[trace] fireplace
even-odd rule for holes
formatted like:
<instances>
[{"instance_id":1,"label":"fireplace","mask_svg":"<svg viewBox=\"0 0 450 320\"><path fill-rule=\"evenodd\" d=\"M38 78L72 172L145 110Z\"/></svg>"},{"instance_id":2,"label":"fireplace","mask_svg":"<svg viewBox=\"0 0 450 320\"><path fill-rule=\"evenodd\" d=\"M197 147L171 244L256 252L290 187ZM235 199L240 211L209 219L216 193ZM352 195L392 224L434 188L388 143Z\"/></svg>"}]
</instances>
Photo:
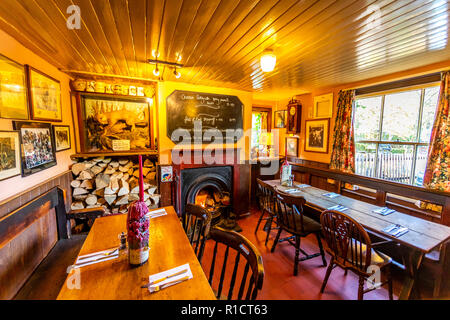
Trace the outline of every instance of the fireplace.
<instances>
[{"instance_id":1,"label":"fireplace","mask_svg":"<svg viewBox=\"0 0 450 320\"><path fill-rule=\"evenodd\" d=\"M202 206L211 212L213 220L212 224L218 223L226 210L230 210L231 200L231 194L233 189L232 172L232 166L215 166L211 167L190 168L182 170L181 173L181 213L184 213L184 206L188 203L195 203Z\"/></svg>"}]
</instances>

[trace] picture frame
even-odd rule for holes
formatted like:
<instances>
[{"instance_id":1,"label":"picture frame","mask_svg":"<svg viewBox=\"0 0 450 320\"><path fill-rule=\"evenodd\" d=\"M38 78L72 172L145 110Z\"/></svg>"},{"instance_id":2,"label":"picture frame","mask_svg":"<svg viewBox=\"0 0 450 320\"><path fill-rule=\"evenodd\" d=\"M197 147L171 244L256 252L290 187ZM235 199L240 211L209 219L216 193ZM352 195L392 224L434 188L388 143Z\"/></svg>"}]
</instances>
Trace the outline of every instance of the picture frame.
<instances>
[{"instance_id":1,"label":"picture frame","mask_svg":"<svg viewBox=\"0 0 450 320\"><path fill-rule=\"evenodd\" d=\"M279 111L275 111L274 114L274 128L286 128L286 120L287 110L281 110Z\"/></svg>"},{"instance_id":2,"label":"picture frame","mask_svg":"<svg viewBox=\"0 0 450 320\"><path fill-rule=\"evenodd\" d=\"M68 125L53 125L53 131L55 143L55 151L58 152L66 150L71 149L71 145L70 126Z\"/></svg>"},{"instance_id":3,"label":"picture frame","mask_svg":"<svg viewBox=\"0 0 450 320\"><path fill-rule=\"evenodd\" d=\"M321 96L315 96L314 99L312 114L312 118L316 119L327 118L332 118L333 110L333 93L328 93L330 94L319 95Z\"/></svg>"},{"instance_id":4,"label":"picture frame","mask_svg":"<svg viewBox=\"0 0 450 320\"><path fill-rule=\"evenodd\" d=\"M26 70L25 66L14 61L0 54L0 118L23 120L29 120L29 105Z\"/></svg>"},{"instance_id":5,"label":"picture frame","mask_svg":"<svg viewBox=\"0 0 450 320\"><path fill-rule=\"evenodd\" d=\"M20 146L19 131L0 131L0 181L16 176L21 175L21 159Z\"/></svg>"},{"instance_id":6,"label":"picture frame","mask_svg":"<svg viewBox=\"0 0 450 320\"><path fill-rule=\"evenodd\" d=\"M128 139L130 142L130 147L128 151L133 152L147 151L154 149L152 115L151 104L147 98L133 97L124 97L111 95L82 93L77 95L77 107L78 129L80 141L80 148L82 153L97 153L101 152L108 153L115 152L113 145L113 140L121 140L123 145Z\"/></svg>"},{"instance_id":7,"label":"picture frame","mask_svg":"<svg viewBox=\"0 0 450 320\"><path fill-rule=\"evenodd\" d=\"M298 157L299 147L299 137L297 136L289 136L285 138L286 150L286 156L297 157Z\"/></svg>"},{"instance_id":8,"label":"picture frame","mask_svg":"<svg viewBox=\"0 0 450 320\"><path fill-rule=\"evenodd\" d=\"M328 153L329 139L329 127L330 119L318 119L314 120L305 120L305 151L312 152L324 153Z\"/></svg>"},{"instance_id":9,"label":"picture frame","mask_svg":"<svg viewBox=\"0 0 450 320\"><path fill-rule=\"evenodd\" d=\"M15 130L19 131L21 154L22 170L22 177L25 177L57 165L54 139L52 129L52 125L49 123L15 121L14 121L13 122L14 131Z\"/></svg>"},{"instance_id":10,"label":"picture frame","mask_svg":"<svg viewBox=\"0 0 450 320\"><path fill-rule=\"evenodd\" d=\"M60 81L59 81L36 69L28 65L27 66L28 83L29 97L29 101L32 119L42 121L62 122L61 88Z\"/></svg>"}]
</instances>

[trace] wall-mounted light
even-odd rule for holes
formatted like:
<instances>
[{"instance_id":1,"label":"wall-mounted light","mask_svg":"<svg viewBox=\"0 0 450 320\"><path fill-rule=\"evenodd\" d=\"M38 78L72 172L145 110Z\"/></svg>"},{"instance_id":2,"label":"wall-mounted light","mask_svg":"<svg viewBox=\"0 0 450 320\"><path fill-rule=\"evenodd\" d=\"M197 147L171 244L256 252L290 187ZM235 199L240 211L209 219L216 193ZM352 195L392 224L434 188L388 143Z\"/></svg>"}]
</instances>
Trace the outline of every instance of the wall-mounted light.
<instances>
[{"instance_id":1,"label":"wall-mounted light","mask_svg":"<svg viewBox=\"0 0 450 320\"><path fill-rule=\"evenodd\" d=\"M274 70L276 63L276 57L272 50L270 49L266 49L261 56L260 61L260 63L262 71L266 72L270 72Z\"/></svg>"},{"instance_id":2,"label":"wall-mounted light","mask_svg":"<svg viewBox=\"0 0 450 320\"><path fill-rule=\"evenodd\" d=\"M151 64L155 64L157 66L156 67L153 72L153 73L155 76L159 76L159 73L158 64L164 65L174 69L173 75L174 73L174 75L177 79L181 77L181 73L177 71L177 67L179 69L183 67L183 64L182 64L171 62L160 60L154 59L150 59L147 61Z\"/></svg>"}]
</instances>

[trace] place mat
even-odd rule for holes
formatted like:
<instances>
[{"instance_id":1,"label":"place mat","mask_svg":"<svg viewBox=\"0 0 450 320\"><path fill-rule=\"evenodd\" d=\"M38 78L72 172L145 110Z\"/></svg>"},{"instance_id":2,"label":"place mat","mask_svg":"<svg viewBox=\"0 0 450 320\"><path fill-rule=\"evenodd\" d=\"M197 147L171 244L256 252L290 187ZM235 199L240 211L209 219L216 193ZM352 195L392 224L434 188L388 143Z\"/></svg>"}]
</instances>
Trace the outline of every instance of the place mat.
<instances>
[{"instance_id":1,"label":"place mat","mask_svg":"<svg viewBox=\"0 0 450 320\"><path fill-rule=\"evenodd\" d=\"M150 219L155 218L162 216L167 215L167 213L164 208L160 208L162 209L153 210L146 214L146 217L149 217Z\"/></svg>"},{"instance_id":2,"label":"place mat","mask_svg":"<svg viewBox=\"0 0 450 320\"><path fill-rule=\"evenodd\" d=\"M329 192L331 193L326 193L322 195L324 196L332 199L337 197L341 195L333 192Z\"/></svg>"},{"instance_id":3,"label":"place mat","mask_svg":"<svg viewBox=\"0 0 450 320\"><path fill-rule=\"evenodd\" d=\"M149 283L148 288L151 293L156 292L163 289L168 287L182 282L194 278L190 268L189 263L173 268L172 269L155 274L149 276ZM181 271L186 270L185 272ZM183 273L178 274L179 272Z\"/></svg>"},{"instance_id":4,"label":"place mat","mask_svg":"<svg viewBox=\"0 0 450 320\"><path fill-rule=\"evenodd\" d=\"M380 208L372 211L375 213L377 213L383 216L389 215L390 214L396 211L393 209L388 208L386 207L382 207L384 208Z\"/></svg>"},{"instance_id":5,"label":"place mat","mask_svg":"<svg viewBox=\"0 0 450 320\"><path fill-rule=\"evenodd\" d=\"M328 210L333 210L343 212L348 209L348 208L342 205L334 205L336 206L329 207Z\"/></svg>"},{"instance_id":6,"label":"place mat","mask_svg":"<svg viewBox=\"0 0 450 320\"><path fill-rule=\"evenodd\" d=\"M296 188L291 188L293 189L289 189L283 190L283 192L291 194L291 193L295 193L300 192L300 190Z\"/></svg>"},{"instance_id":7,"label":"place mat","mask_svg":"<svg viewBox=\"0 0 450 320\"><path fill-rule=\"evenodd\" d=\"M396 224L393 224L381 230L384 232L392 236L397 238L403 235L409 231L409 229L400 225Z\"/></svg>"},{"instance_id":8,"label":"place mat","mask_svg":"<svg viewBox=\"0 0 450 320\"><path fill-rule=\"evenodd\" d=\"M303 188L312 187L310 185L306 184L296 184L298 185L294 185L299 188Z\"/></svg>"},{"instance_id":9,"label":"place mat","mask_svg":"<svg viewBox=\"0 0 450 320\"><path fill-rule=\"evenodd\" d=\"M119 254L119 248L111 248L109 249L92 253L84 255L78 257L74 265L73 266L74 268L78 268L93 264L102 262L118 258Z\"/></svg>"}]
</instances>

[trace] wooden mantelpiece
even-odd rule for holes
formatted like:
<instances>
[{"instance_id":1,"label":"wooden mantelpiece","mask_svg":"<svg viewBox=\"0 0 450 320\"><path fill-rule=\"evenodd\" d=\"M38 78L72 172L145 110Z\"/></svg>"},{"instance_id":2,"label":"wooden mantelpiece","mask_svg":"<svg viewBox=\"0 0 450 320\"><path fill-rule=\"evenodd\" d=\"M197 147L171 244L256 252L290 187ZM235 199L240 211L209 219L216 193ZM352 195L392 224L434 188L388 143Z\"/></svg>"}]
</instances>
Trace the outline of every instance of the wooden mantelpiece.
<instances>
[{"instance_id":1,"label":"wooden mantelpiece","mask_svg":"<svg viewBox=\"0 0 450 320\"><path fill-rule=\"evenodd\" d=\"M106 152L84 153L79 153L69 156L73 159L83 158L102 157L119 157L136 156L140 155L145 156L158 156L158 151L156 150L149 150L145 151L137 151L115 152Z\"/></svg>"}]
</instances>

